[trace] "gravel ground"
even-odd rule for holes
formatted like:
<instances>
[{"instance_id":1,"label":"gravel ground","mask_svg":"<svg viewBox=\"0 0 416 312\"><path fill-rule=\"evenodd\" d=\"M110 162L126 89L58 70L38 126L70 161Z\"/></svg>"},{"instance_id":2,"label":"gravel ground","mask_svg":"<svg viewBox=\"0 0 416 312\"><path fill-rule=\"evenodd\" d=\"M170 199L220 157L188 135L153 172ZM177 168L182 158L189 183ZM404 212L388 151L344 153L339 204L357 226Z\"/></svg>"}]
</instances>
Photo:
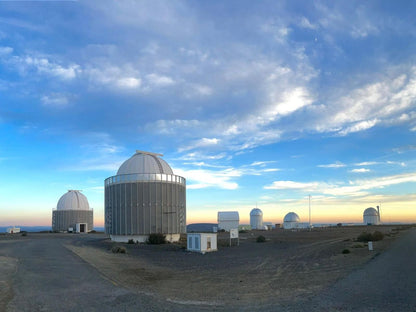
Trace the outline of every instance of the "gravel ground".
<instances>
[{"instance_id":1,"label":"gravel ground","mask_svg":"<svg viewBox=\"0 0 416 312\"><path fill-rule=\"evenodd\" d=\"M391 308L400 304L400 311L416 311L414 299L409 299L415 291L414 277L408 273L411 264L416 263L416 249L414 243L410 248L409 241L415 241L416 230L385 226L371 227L343 227L294 232L280 230L264 232L257 231L240 234L240 246L228 247L226 234L219 234L219 251L203 255L187 252L181 244L154 245L120 244L127 249L127 254L113 254L110 250L116 244L110 241L102 234L77 235L65 234L39 234L29 233L27 237L15 236L0 236L0 297L0 312L6 306L8 311L195 311L251 311L255 310L272 311L395 311ZM378 230L385 233L385 240L374 243L375 251L369 252L365 244L353 241L361 232ZM264 235L268 240L264 243L256 243L257 235ZM349 254L342 254L343 249L351 250Z\"/></svg>"}]
</instances>

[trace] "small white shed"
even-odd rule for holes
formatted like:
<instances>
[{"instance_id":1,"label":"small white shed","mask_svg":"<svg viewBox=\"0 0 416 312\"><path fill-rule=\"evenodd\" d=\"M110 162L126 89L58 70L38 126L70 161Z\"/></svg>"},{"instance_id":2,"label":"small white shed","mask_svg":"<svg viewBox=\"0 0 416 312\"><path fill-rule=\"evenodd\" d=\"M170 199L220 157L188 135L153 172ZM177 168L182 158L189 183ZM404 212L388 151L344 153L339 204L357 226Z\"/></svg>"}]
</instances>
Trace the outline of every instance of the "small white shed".
<instances>
[{"instance_id":1,"label":"small white shed","mask_svg":"<svg viewBox=\"0 0 416 312\"><path fill-rule=\"evenodd\" d=\"M195 252L205 253L206 252L217 251L217 233L188 233L187 236L187 250Z\"/></svg>"},{"instance_id":2,"label":"small white shed","mask_svg":"<svg viewBox=\"0 0 416 312\"><path fill-rule=\"evenodd\" d=\"M224 230L229 232L232 229L238 228L239 226L239 215L238 211L221 211L223 212L218 212L218 229L220 230Z\"/></svg>"}]
</instances>

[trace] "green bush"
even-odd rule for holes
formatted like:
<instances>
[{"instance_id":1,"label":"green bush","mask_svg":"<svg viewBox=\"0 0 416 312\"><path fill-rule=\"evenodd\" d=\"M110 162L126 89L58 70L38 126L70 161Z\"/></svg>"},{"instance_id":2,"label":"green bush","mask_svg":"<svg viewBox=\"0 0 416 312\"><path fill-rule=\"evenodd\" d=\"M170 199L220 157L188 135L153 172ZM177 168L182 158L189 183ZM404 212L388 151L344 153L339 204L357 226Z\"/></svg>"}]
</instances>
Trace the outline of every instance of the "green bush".
<instances>
[{"instance_id":1,"label":"green bush","mask_svg":"<svg viewBox=\"0 0 416 312\"><path fill-rule=\"evenodd\" d=\"M342 254L349 254L350 252L350 250L348 249L344 249L342 252Z\"/></svg>"},{"instance_id":2,"label":"green bush","mask_svg":"<svg viewBox=\"0 0 416 312\"><path fill-rule=\"evenodd\" d=\"M158 233L154 233L150 234L147 242L149 243L147 244L162 244L166 243L166 236L164 234Z\"/></svg>"},{"instance_id":3,"label":"green bush","mask_svg":"<svg viewBox=\"0 0 416 312\"><path fill-rule=\"evenodd\" d=\"M133 239L129 239L128 242L128 244L134 244L135 243Z\"/></svg>"},{"instance_id":4,"label":"green bush","mask_svg":"<svg viewBox=\"0 0 416 312\"><path fill-rule=\"evenodd\" d=\"M383 233L379 231L375 231L374 233L363 232L357 237L357 241L361 242L376 241L382 240L384 238L384 234Z\"/></svg>"},{"instance_id":5,"label":"green bush","mask_svg":"<svg viewBox=\"0 0 416 312\"><path fill-rule=\"evenodd\" d=\"M372 236L373 239L371 240L376 241L383 240L384 236L384 234L383 233L379 231L375 231Z\"/></svg>"},{"instance_id":6,"label":"green bush","mask_svg":"<svg viewBox=\"0 0 416 312\"><path fill-rule=\"evenodd\" d=\"M27 236L27 232L25 231L23 231L21 235L22 236Z\"/></svg>"},{"instance_id":7,"label":"green bush","mask_svg":"<svg viewBox=\"0 0 416 312\"><path fill-rule=\"evenodd\" d=\"M127 252L125 247L119 246L113 246L111 250L114 253L121 253L125 254Z\"/></svg>"},{"instance_id":8,"label":"green bush","mask_svg":"<svg viewBox=\"0 0 416 312\"><path fill-rule=\"evenodd\" d=\"M261 243L266 242L266 238L264 236L260 235L259 235L256 240L256 242Z\"/></svg>"}]
</instances>

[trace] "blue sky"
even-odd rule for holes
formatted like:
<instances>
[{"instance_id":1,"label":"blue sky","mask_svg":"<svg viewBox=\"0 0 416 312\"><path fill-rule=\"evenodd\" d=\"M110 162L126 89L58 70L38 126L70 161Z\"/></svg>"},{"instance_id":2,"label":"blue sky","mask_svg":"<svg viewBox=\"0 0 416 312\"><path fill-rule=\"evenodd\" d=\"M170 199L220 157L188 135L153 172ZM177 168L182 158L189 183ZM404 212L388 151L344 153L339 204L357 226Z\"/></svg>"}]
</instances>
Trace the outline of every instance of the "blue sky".
<instances>
[{"instance_id":1,"label":"blue sky","mask_svg":"<svg viewBox=\"0 0 416 312\"><path fill-rule=\"evenodd\" d=\"M136 149L161 153L176 173L187 178L187 222L207 221L215 223L218 210L239 210L242 222L247 222L250 210L256 205L263 210L265 221L280 223L287 212L295 211L307 222L308 194L312 195L313 218L314 222L361 222L364 208L381 204L383 221L416 222L415 198L416 172L416 26L414 16L416 3L407 1L125 1L0 1L0 169L3 177L0 189L0 225L50 225L52 208L68 189L82 189L95 211L95 225L102 225L104 210L103 179L115 174L121 163L132 155Z\"/></svg>"}]
</instances>

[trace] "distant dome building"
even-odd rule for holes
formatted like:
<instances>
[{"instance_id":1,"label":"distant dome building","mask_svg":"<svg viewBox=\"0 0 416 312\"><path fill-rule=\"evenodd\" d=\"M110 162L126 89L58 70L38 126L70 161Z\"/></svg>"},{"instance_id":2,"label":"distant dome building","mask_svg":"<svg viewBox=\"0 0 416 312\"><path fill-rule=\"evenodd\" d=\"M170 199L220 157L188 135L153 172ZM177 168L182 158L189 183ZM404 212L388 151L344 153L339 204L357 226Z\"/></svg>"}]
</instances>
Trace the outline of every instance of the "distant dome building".
<instances>
[{"instance_id":1,"label":"distant dome building","mask_svg":"<svg viewBox=\"0 0 416 312\"><path fill-rule=\"evenodd\" d=\"M123 163L115 176L110 177L105 180L105 230L113 241L126 242L130 239L140 242L145 242L151 233L160 233L166 235L166 239L170 241L178 241L181 233L186 233L186 180L182 177L173 174L171 167L160 156L164 155L140 151L136 151L134 155Z\"/></svg>"},{"instance_id":2,"label":"distant dome building","mask_svg":"<svg viewBox=\"0 0 416 312\"><path fill-rule=\"evenodd\" d=\"M53 210L52 215L52 230L60 232L66 231L87 232L93 230L93 210L89 206L87 198L78 190L70 190L60 198L57 204L56 210Z\"/></svg>"},{"instance_id":3,"label":"distant dome building","mask_svg":"<svg viewBox=\"0 0 416 312\"><path fill-rule=\"evenodd\" d=\"M250 213L250 223L251 229L256 229L258 230L263 229L263 212L258 208L253 208Z\"/></svg>"},{"instance_id":4,"label":"distant dome building","mask_svg":"<svg viewBox=\"0 0 416 312\"><path fill-rule=\"evenodd\" d=\"M380 217L379 210L372 207L365 209L363 215L363 221L365 225L376 225L380 224Z\"/></svg>"},{"instance_id":5,"label":"distant dome building","mask_svg":"<svg viewBox=\"0 0 416 312\"><path fill-rule=\"evenodd\" d=\"M299 227L300 218L299 217L296 213L292 212L289 212L284 218L283 224L283 228L286 229L294 229Z\"/></svg>"}]
</instances>

